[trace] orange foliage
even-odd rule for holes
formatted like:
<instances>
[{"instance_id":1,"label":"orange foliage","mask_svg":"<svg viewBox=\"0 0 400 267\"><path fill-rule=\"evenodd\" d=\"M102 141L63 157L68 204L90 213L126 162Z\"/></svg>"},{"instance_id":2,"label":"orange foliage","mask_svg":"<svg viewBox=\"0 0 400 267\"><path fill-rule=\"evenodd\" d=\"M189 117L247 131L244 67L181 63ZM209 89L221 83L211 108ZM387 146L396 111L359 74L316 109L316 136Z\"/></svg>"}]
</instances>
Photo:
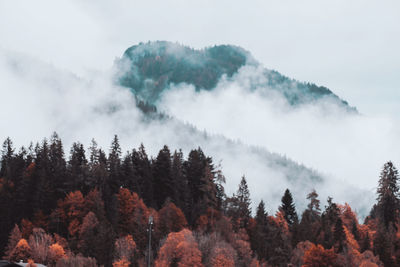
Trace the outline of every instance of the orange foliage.
<instances>
[{"instance_id":1,"label":"orange foliage","mask_svg":"<svg viewBox=\"0 0 400 267\"><path fill-rule=\"evenodd\" d=\"M125 258L121 258L123 259L117 261L113 263L113 267L129 267L131 263Z\"/></svg>"},{"instance_id":2,"label":"orange foliage","mask_svg":"<svg viewBox=\"0 0 400 267\"><path fill-rule=\"evenodd\" d=\"M325 250L322 246L318 244L317 247L314 243L311 248L305 252L304 256L303 261L304 262L303 267L317 267L330 266L334 266L337 257L333 250L334 249Z\"/></svg>"},{"instance_id":3,"label":"orange foliage","mask_svg":"<svg viewBox=\"0 0 400 267\"><path fill-rule=\"evenodd\" d=\"M312 248L314 244L307 240L307 241L300 242L297 244L295 249L293 250L290 262L296 266L300 266L303 264L303 260L305 252Z\"/></svg>"},{"instance_id":4,"label":"orange foliage","mask_svg":"<svg viewBox=\"0 0 400 267\"><path fill-rule=\"evenodd\" d=\"M68 246L68 243L66 239L55 233L54 235L54 239L56 243L60 245L64 250L66 250Z\"/></svg>"},{"instance_id":5,"label":"orange foliage","mask_svg":"<svg viewBox=\"0 0 400 267\"><path fill-rule=\"evenodd\" d=\"M73 219L78 218L82 218L85 200L81 192L80 191L76 191L74 192L70 192L67 196L64 201L64 205L66 213L65 215Z\"/></svg>"},{"instance_id":6,"label":"orange foliage","mask_svg":"<svg viewBox=\"0 0 400 267\"><path fill-rule=\"evenodd\" d=\"M31 249L26 239L21 239L13 250L10 256L10 260L13 261L17 262L21 260L24 261L28 261L26 260L30 259L32 254Z\"/></svg>"},{"instance_id":7,"label":"orange foliage","mask_svg":"<svg viewBox=\"0 0 400 267\"><path fill-rule=\"evenodd\" d=\"M76 236L79 232L80 228L80 221L78 219L74 219L69 223L68 230L69 234L72 236Z\"/></svg>"},{"instance_id":8,"label":"orange foliage","mask_svg":"<svg viewBox=\"0 0 400 267\"><path fill-rule=\"evenodd\" d=\"M147 224L147 220L149 215L147 208L143 202L136 193L132 193L127 189L121 188L117 196L119 205L118 208L120 219L119 226L123 232L128 233L132 225L136 223L142 223Z\"/></svg>"},{"instance_id":9,"label":"orange foliage","mask_svg":"<svg viewBox=\"0 0 400 267\"><path fill-rule=\"evenodd\" d=\"M143 201L136 193L131 193L128 189L120 188L118 195L117 193L119 218L118 225L118 229L121 234L132 234L135 238L135 240L139 248L145 248L147 244L147 231L146 233L147 228L148 220L150 213Z\"/></svg>"},{"instance_id":10,"label":"orange foliage","mask_svg":"<svg viewBox=\"0 0 400 267\"><path fill-rule=\"evenodd\" d=\"M287 222L284 217L283 213L280 211L278 211L275 217L270 216L268 217L271 221L275 223L275 225L281 229L284 234L288 235L289 233L289 228Z\"/></svg>"},{"instance_id":11,"label":"orange foliage","mask_svg":"<svg viewBox=\"0 0 400 267\"><path fill-rule=\"evenodd\" d=\"M74 191L76 192L71 192L66 196L64 200L58 202L58 207L54 213L53 216L59 217L64 224L67 228L70 235L74 238L76 238L79 232L80 225L82 220L86 214L84 205L85 203L85 199L80 191Z\"/></svg>"},{"instance_id":12,"label":"orange foliage","mask_svg":"<svg viewBox=\"0 0 400 267\"><path fill-rule=\"evenodd\" d=\"M183 213L180 208L176 207L176 205L171 202L168 202L159 212L159 220L158 227L160 231L160 233L162 237L166 235L171 232L177 232L181 230L188 225L185 217Z\"/></svg>"},{"instance_id":13,"label":"orange foliage","mask_svg":"<svg viewBox=\"0 0 400 267\"><path fill-rule=\"evenodd\" d=\"M337 204L340 210L342 222L348 229L352 229L353 223L356 223L358 230L358 224L357 215L352 210L349 204L348 203L344 203L346 204L344 205Z\"/></svg>"},{"instance_id":14,"label":"orange foliage","mask_svg":"<svg viewBox=\"0 0 400 267\"><path fill-rule=\"evenodd\" d=\"M28 262L29 263L25 266L28 267L37 267L37 266L32 259L29 259Z\"/></svg>"},{"instance_id":15,"label":"orange foliage","mask_svg":"<svg viewBox=\"0 0 400 267\"><path fill-rule=\"evenodd\" d=\"M231 246L225 243L221 242L220 242L218 243L217 243L213 251L213 255L211 259L211 266L216 267L226 267L224 266L230 267L234 267L235 265L236 252L235 251Z\"/></svg>"},{"instance_id":16,"label":"orange foliage","mask_svg":"<svg viewBox=\"0 0 400 267\"><path fill-rule=\"evenodd\" d=\"M50 261L54 263L58 261L60 259L66 257L65 252L63 247L57 243L55 243L49 247L49 255Z\"/></svg>"},{"instance_id":17,"label":"orange foliage","mask_svg":"<svg viewBox=\"0 0 400 267\"><path fill-rule=\"evenodd\" d=\"M155 263L155 267L167 267L173 264L177 264L181 267L192 266L198 267L203 266L201 262L201 253L191 231L184 228L181 232L174 232L169 234L164 244L160 249L158 257Z\"/></svg>"},{"instance_id":18,"label":"orange foliage","mask_svg":"<svg viewBox=\"0 0 400 267\"><path fill-rule=\"evenodd\" d=\"M357 241L355 240L353 235L348 229L346 226L343 226L346 238L346 242L348 246L352 248L352 249L359 250L359 245Z\"/></svg>"},{"instance_id":19,"label":"orange foliage","mask_svg":"<svg viewBox=\"0 0 400 267\"><path fill-rule=\"evenodd\" d=\"M207 213L200 216L199 217L196 222L197 228L197 230L204 231L209 231L209 232L213 231L217 227L218 223L222 218L222 213L212 208L207 208Z\"/></svg>"}]
</instances>

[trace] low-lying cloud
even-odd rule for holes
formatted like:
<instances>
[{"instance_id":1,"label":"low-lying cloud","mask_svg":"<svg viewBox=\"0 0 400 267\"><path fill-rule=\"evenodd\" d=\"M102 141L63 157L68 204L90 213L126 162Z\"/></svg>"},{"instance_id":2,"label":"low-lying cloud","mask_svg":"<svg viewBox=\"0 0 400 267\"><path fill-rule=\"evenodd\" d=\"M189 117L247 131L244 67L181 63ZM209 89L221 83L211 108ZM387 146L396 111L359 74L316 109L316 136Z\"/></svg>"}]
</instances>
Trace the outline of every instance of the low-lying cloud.
<instances>
[{"instance_id":1,"label":"low-lying cloud","mask_svg":"<svg viewBox=\"0 0 400 267\"><path fill-rule=\"evenodd\" d=\"M163 111L174 116L179 119L191 123L200 129L206 129L209 133L220 134L232 139L244 140L247 144L264 147L274 152L283 153L289 157L330 176L365 189L370 190L376 187L380 169L386 161L391 160L396 163L400 163L400 129L398 122L392 118L367 116L348 112L328 97L317 102L294 107L287 104L286 100L272 89L266 88L248 89L253 87L254 80L263 80L262 68L245 66L231 79L222 79L215 90L196 92L192 86L186 85L180 85L172 88L165 93L159 105Z\"/></svg>"},{"instance_id":2,"label":"low-lying cloud","mask_svg":"<svg viewBox=\"0 0 400 267\"><path fill-rule=\"evenodd\" d=\"M284 104L284 99L260 97L257 92L248 92L244 85L247 69L243 70L234 82L222 81L215 92L195 93L191 86L180 86L169 91L160 104L161 108L177 118L164 121L146 121L136 107L134 98L129 90L112 84L112 72L93 72L87 77L79 77L26 55L0 50L0 94L3 98L0 107L0 119L3 125L0 131L0 139L11 137L16 146L29 145L29 141L39 141L56 130L64 142L67 151L74 140L88 145L93 137L103 148L108 149L114 133L119 135L123 149L128 150L144 143L150 155L155 156L164 144L168 144L172 150L182 148L185 154L199 146L217 163L221 161L223 171L227 178L226 190L230 194L235 191L242 175L247 176L254 206L261 198L266 201L271 212L275 212L285 188L290 188L294 193L297 205L301 210L306 204L305 195L315 187L324 201L329 194L341 202L347 201L365 214L374 201L370 188L375 185L381 164L393 155L390 143L392 130L384 123L370 125L371 120L361 116L331 113L334 105L308 106L294 110ZM268 152L266 148L278 153L284 154L325 174L325 183L313 182L310 177L321 177L317 173L279 155ZM375 143L380 135L383 139L381 146L364 143L370 136ZM378 126L387 129L374 135L371 130ZM358 149L358 154L346 155L353 147ZM342 177L341 173L350 173L355 176ZM370 196L360 200L360 196L365 193ZM202 131L181 122L188 122ZM361 166L357 174L355 166ZM367 145L366 150L358 145ZM348 182L357 186L348 187ZM358 188L368 188L366 192ZM342 179L347 181L338 184ZM374 154L366 154L373 150Z\"/></svg>"}]
</instances>

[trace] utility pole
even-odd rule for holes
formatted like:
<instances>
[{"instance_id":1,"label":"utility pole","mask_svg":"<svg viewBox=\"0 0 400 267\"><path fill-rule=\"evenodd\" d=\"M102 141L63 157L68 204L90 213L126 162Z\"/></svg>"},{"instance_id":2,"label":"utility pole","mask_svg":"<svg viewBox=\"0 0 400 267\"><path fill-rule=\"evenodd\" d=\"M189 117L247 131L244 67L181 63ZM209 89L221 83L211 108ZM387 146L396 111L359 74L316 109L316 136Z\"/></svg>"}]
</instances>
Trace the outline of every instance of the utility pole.
<instances>
[{"instance_id":1,"label":"utility pole","mask_svg":"<svg viewBox=\"0 0 400 267\"><path fill-rule=\"evenodd\" d=\"M149 234L148 253L148 267L151 267L151 238L153 222L153 218L150 214L149 219L149 226L148 230Z\"/></svg>"}]
</instances>

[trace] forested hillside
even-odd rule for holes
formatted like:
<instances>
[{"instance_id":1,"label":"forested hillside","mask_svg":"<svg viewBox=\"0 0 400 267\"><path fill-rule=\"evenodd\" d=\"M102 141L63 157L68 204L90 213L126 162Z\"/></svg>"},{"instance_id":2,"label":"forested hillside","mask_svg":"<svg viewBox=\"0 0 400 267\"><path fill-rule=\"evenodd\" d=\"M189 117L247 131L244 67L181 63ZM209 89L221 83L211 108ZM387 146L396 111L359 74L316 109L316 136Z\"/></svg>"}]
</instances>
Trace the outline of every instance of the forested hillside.
<instances>
[{"instance_id":1,"label":"forested hillside","mask_svg":"<svg viewBox=\"0 0 400 267\"><path fill-rule=\"evenodd\" d=\"M141 43L128 48L120 59L115 61L116 80L117 84L130 88L139 99L150 104L155 105L165 91L172 85L177 85L183 83L194 86L197 91L204 90L213 91L222 77L234 79L242 67L247 66L253 67L253 72L258 72L258 67L262 69L259 77L247 85L249 90L260 90L264 92L274 92L285 98L289 104L295 106L314 102L328 97L339 106L351 111L357 110L349 106L347 102L341 99L326 87L298 81L287 77L276 71L263 68L249 52L240 47L229 45L218 45L198 50L175 43L163 41L155 42Z\"/></svg>"},{"instance_id":2,"label":"forested hillside","mask_svg":"<svg viewBox=\"0 0 400 267\"><path fill-rule=\"evenodd\" d=\"M399 197L398 172L391 162L385 163L379 179L376 203L364 223L360 224L355 213L348 204L339 204L329 197L327 206L321 207L317 192L311 191L307 197L309 203L307 209L298 212L289 188L282 195L281 204L274 214L267 214L268 203L260 202L253 212L251 198L245 176L241 181L235 194L231 196L226 196L223 186L225 179L218 166L199 148L193 150L185 157L181 151L170 151L166 145L159 152L156 158L149 158L143 145L123 154L116 135L108 152L98 148L95 140L87 150L81 143L73 143L69 156L65 156L62 142L55 133L51 138L33 146L16 150L9 138L5 141L2 148L0 173L1 253L4 258L12 261L29 260L51 266L145 266L149 257L148 253L149 217L153 219L150 261L155 266L288 266L384 266L398 266L400 262Z\"/></svg>"}]
</instances>

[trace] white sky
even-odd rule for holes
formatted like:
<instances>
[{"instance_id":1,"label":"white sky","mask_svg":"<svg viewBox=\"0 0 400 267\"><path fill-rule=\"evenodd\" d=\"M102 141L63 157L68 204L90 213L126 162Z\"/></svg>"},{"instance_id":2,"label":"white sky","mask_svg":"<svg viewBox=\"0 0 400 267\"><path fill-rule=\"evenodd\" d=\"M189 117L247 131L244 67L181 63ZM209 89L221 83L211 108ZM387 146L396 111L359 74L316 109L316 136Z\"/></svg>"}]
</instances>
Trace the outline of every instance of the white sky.
<instances>
[{"instance_id":1,"label":"white sky","mask_svg":"<svg viewBox=\"0 0 400 267\"><path fill-rule=\"evenodd\" d=\"M199 48L216 44L226 43L239 45L248 50L267 67L275 69L290 77L326 86L358 108L362 113L373 115L388 114L399 117L400 81L398 74L400 70L400 1L342 0L329 1L313 0L296 1L282 0L271 1L259 0L243 1L213 0L192 1L184 0L142 1L122 0L114 1L96 0L34 0L0 0L0 47L28 54L55 65L81 75L95 69L105 70L111 66L115 57L119 57L126 48L141 41L156 40L166 40L175 41Z\"/></svg>"}]
</instances>

